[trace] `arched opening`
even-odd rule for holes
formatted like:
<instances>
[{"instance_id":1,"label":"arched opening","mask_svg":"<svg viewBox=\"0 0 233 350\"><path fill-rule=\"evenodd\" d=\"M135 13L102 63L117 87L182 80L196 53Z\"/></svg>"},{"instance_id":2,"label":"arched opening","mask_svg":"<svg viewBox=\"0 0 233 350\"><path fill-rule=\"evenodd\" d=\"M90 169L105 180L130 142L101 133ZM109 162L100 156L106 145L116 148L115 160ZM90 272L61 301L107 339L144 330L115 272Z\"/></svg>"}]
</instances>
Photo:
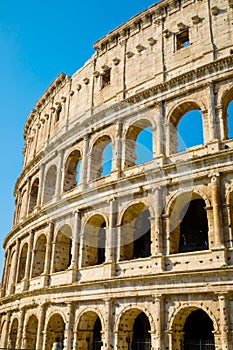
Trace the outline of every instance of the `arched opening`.
<instances>
[{"instance_id":1,"label":"arched opening","mask_svg":"<svg viewBox=\"0 0 233 350\"><path fill-rule=\"evenodd\" d=\"M133 350L149 350L150 348L151 341L150 340L150 324L148 319L145 313L141 312L136 318L134 322L133 329L132 349Z\"/></svg>"},{"instance_id":2,"label":"arched opening","mask_svg":"<svg viewBox=\"0 0 233 350\"><path fill-rule=\"evenodd\" d=\"M28 191L24 190L22 192L21 200L19 206L20 206L19 211L19 217L20 219L25 217L26 216L27 206L27 192Z\"/></svg>"},{"instance_id":3,"label":"arched opening","mask_svg":"<svg viewBox=\"0 0 233 350\"><path fill-rule=\"evenodd\" d=\"M74 150L69 156L66 162L65 167L64 185L63 188L64 192L70 191L72 189L76 188L79 182L80 178L81 157L80 151L78 150Z\"/></svg>"},{"instance_id":4,"label":"arched opening","mask_svg":"<svg viewBox=\"0 0 233 350\"><path fill-rule=\"evenodd\" d=\"M9 339L9 343L8 348L13 349L17 348L16 347L17 338L18 328L18 319L15 318L12 323L10 330Z\"/></svg>"},{"instance_id":5,"label":"arched opening","mask_svg":"<svg viewBox=\"0 0 233 350\"><path fill-rule=\"evenodd\" d=\"M192 101L187 101L176 107L173 111L170 117L169 122L169 154L173 154L178 152L183 151L193 146L202 144L204 143L203 134L203 120L202 116L200 112L200 108L198 104ZM195 130L195 132L192 131Z\"/></svg>"},{"instance_id":6,"label":"arched opening","mask_svg":"<svg viewBox=\"0 0 233 350\"><path fill-rule=\"evenodd\" d=\"M72 231L70 226L66 224L65 223L59 230L56 237L55 244L54 257L54 261L53 272L57 272L64 271L68 268L71 262L71 256L72 236Z\"/></svg>"},{"instance_id":7,"label":"arched opening","mask_svg":"<svg viewBox=\"0 0 233 350\"><path fill-rule=\"evenodd\" d=\"M46 245L47 241L45 236L46 235L42 234L37 239L34 251L34 256L32 270L32 278L39 276L44 272L45 259L46 249Z\"/></svg>"},{"instance_id":8,"label":"arched opening","mask_svg":"<svg viewBox=\"0 0 233 350\"><path fill-rule=\"evenodd\" d=\"M136 147L135 151L136 157L135 164L138 165L152 160L153 159L152 140L152 126L149 126L140 131L136 139Z\"/></svg>"},{"instance_id":9,"label":"arched opening","mask_svg":"<svg viewBox=\"0 0 233 350\"><path fill-rule=\"evenodd\" d=\"M208 223L204 200L200 198L191 201L183 210L186 212L180 225L180 235L179 248L179 252L183 252L200 250L204 250L208 249Z\"/></svg>"},{"instance_id":10,"label":"arched opening","mask_svg":"<svg viewBox=\"0 0 233 350\"><path fill-rule=\"evenodd\" d=\"M101 321L99 317L95 312L90 311L83 314L79 322L77 330L78 336L77 338L78 340L76 349L89 350L101 350L103 345L102 338L102 326Z\"/></svg>"},{"instance_id":11,"label":"arched opening","mask_svg":"<svg viewBox=\"0 0 233 350\"><path fill-rule=\"evenodd\" d=\"M39 179L37 179L39 178L35 179L31 187L30 195L29 206L28 212L31 213L36 206L37 204L38 193L39 185Z\"/></svg>"},{"instance_id":12,"label":"arched opening","mask_svg":"<svg viewBox=\"0 0 233 350\"><path fill-rule=\"evenodd\" d=\"M149 257L151 254L151 235L150 214L148 210L143 203L139 203L131 206L126 210L123 216L121 225L120 254L120 260L127 260L141 258Z\"/></svg>"},{"instance_id":13,"label":"arched opening","mask_svg":"<svg viewBox=\"0 0 233 350\"><path fill-rule=\"evenodd\" d=\"M38 320L36 316L34 315L30 316L30 317L26 326L26 349L32 349L32 350L36 349L37 333L38 324Z\"/></svg>"},{"instance_id":14,"label":"arched opening","mask_svg":"<svg viewBox=\"0 0 233 350\"><path fill-rule=\"evenodd\" d=\"M118 342L118 347L123 349L138 350L151 350L151 328L149 320L146 314L138 309L134 308L129 310L122 315L119 326L118 334L119 334Z\"/></svg>"},{"instance_id":15,"label":"arched opening","mask_svg":"<svg viewBox=\"0 0 233 350\"><path fill-rule=\"evenodd\" d=\"M102 156L102 171L100 177L106 176L111 173L112 165L112 144L111 142L107 144L103 151Z\"/></svg>"},{"instance_id":16,"label":"arched opening","mask_svg":"<svg viewBox=\"0 0 233 350\"><path fill-rule=\"evenodd\" d=\"M227 110L227 123L228 135L228 139L232 139L233 137L233 99L229 104Z\"/></svg>"},{"instance_id":17,"label":"arched opening","mask_svg":"<svg viewBox=\"0 0 233 350\"><path fill-rule=\"evenodd\" d=\"M108 135L104 135L97 140L93 146L91 154L91 161L90 176L90 180L93 180L107 175L111 172L112 160L112 148L111 139Z\"/></svg>"},{"instance_id":18,"label":"arched opening","mask_svg":"<svg viewBox=\"0 0 233 350\"><path fill-rule=\"evenodd\" d=\"M203 310L199 309L192 312L187 318L185 322L183 331L184 333L184 343L183 350L215 350L214 339L214 333L213 335L214 330L213 323L209 316L203 311Z\"/></svg>"},{"instance_id":19,"label":"arched opening","mask_svg":"<svg viewBox=\"0 0 233 350\"><path fill-rule=\"evenodd\" d=\"M18 275L17 282L21 282L25 276L26 264L28 252L28 245L29 244L25 243L22 248L19 260L18 273Z\"/></svg>"},{"instance_id":20,"label":"arched opening","mask_svg":"<svg viewBox=\"0 0 233 350\"><path fill-rule=\"evenodd\" d=\"M130 126L126 135L125 144L125 156L124 167L127 168L135 165L135 164L139 165L139 164L147 162L153 159L152 131L151 123L147 120L141 120Z\"/></svg>"},{"instance_id":21,"label":"arched opening","mask_svg":"<svg viewBox=\"0 0 233 350\"><path fill-rule=\"evenodd\" d=\"M62 350L64 345L63 343L64 339L64 336L65 324L63 319L62 316L57 313L50 318L46 330L47 335L46 337L46 341L45 350L50 350L54 347L54 348L59 349L58 348ZM54 346L55 344L56 342L56 347Z\"/></svg>"},{"instance_id":22,"label":"arched opening","mask_svg":"<svg viewBox=\"0 0 233 350\"><path fill-rule=\"evenodd\" d=\"M204 144L203 133L202 120L202 116L199 110L193 110L184 114L181 118L178 123L177 130L177 151L179 152L184 151L189 148L194 146Z\"/></svg>"},{"instance_id":23,"label":"arched opening","mask_svg":"<svg viewBox=\"0 0 233 350\"><path fill-rule=\"evenodd\" d=\"M55 194L56 183L57 173L57 169L55 165L52 165L47 172L45 179L44 195L43 199L43 203L46 203L52 200L52 199Z\"/></svg>"},{"instance_id":24,"label":"arched opening","mask_svg":"<svg viewBox=\"0 0 233 350\"><path fill-rule=\"evenodd\" d=\"M98 214L97 214L89 219L85 227L84 233L84 237L82 263L83 268L87 266L92 266L101 264L105 262L105 255L106 233L106 223L104 217Z\"/></svg>"},{"instance_id":25,"label":"arched opening","mask_svg":"<svg viewBox=\"0 0 233 350\"><path fill-rule=\"evenodd\" d=\"M14 281L13 280L12 272L13 270L13 265L14 267L17 262L16 261L16 255L15 250L13 250L9 262L9 264L7 268L6 275L6 293L7 295L10 291L11 285L16 282Z\"/></svg>"},{"instance_id":26,"label":"arched opening","mask_svg":"<svg viewBox=\"0 0 233 350\"><path fill-rule=\"evenodd\" d=\"M0 348L4 348L4 337L6 336L7 328L6 330L7 326L6 328L7 325L5 319L3 322L2 320L0 331Z\"/></svg>"},{"instance_id":27,"label":"arched opening","mask_svg":"<svg viewBox=\"0 0 233 350\"><path fill-rule=\"evenodd\" d=\"M194 193L184 193L177 198L174 202L170 210L169 222L171 231L170 238L170 254L177 253L190 252L204 250L209 250L208 233L208 222L207 215L205 207L205 202L198 194Z\"/></svg>"}]
</instances>

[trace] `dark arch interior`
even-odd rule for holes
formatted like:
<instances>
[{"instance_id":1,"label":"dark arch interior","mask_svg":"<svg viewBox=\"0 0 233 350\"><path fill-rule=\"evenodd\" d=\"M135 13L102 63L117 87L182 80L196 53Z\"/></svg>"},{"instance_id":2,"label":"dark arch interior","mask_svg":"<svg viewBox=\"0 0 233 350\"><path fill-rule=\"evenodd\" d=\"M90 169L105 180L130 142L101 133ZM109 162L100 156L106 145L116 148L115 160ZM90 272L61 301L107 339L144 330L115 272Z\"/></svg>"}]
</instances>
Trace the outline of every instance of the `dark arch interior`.
<instances>
[{"instance_id":1,"label":"dark arch interior","mask_svg":"<svg viewBox=\"0 0 233 350\"><path fill-rule=\"evenodd\" d=\"M134 324L133 329L132 350L149 350L150 348L150 332L149 334L150 328L150 324L148 319L146 315L142 312L136 317Z\"/></svg>"},{"instance_id":2,"label":"dark arch interior","mask_svg":"<svg viewBox=\"0 0 233 350\"><path fill-rule=\"evenodd\" d=\"M198 349L207 350L215 350L214 341L214 337L213 332L214 330L212 321L206 313L202 310L196 310L191 313L187 318L184 327L184 350L194 350Z\"/></svg>"},{"instance_id":3,"label":"dark arch interior","mask_svg":"<svg viewBox=\"0 0 233 350\"><path fill-rule=\"evenodd\" d=\"M138 258L149 257L151 254L151 240L150 223L150 219L149 221L150 214L148 209L146 209L138 216L135 223L134 232L134 243L133 252L134 258Z\"/></svg>"},{"instance_id":4,"label":"dark arch interior","mask_svg":"<svg viewBox=\"0 0 233 350\"><path fill-rule=\"evenodd\" d=\"M102 329L101 322L99 317L97 317L97 318L94 325L93 332L93 339L92 350L100 350L102 345L101 337L101 333Z\"/></svg>"},{"instance_id":5,"label":"dark arch interior","mask_svg":"<svg viewBox=\"0 0 233 350\"><path fill-rule=\"evenodd\" d=\"M203 199L195 199L190 202L184 209L186 212L180 225L180 233L179 252L183 252L203 250L208 249L208 223L207 216L205 208L205 203Z\"/></svg>"}]
</instances>

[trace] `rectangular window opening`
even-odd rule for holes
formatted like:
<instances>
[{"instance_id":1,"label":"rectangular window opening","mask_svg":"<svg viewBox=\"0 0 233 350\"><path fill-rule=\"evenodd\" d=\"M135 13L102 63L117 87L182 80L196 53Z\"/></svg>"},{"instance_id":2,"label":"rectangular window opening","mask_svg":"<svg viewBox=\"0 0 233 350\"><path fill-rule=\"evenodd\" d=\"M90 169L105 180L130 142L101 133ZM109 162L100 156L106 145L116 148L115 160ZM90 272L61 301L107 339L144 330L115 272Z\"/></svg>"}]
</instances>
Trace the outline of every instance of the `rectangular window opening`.
<instances>
[{"instance_id":1,"label":"rectangular window opening","mask_svg":"<svg viewBox=\"0 0 233 350\"><path fill-rule=\"evenodd\" d=\"M190 45L189 34L189 32L187 28L186 30L185 30L181 32L176 35L176 44L177 50L179 50L186 47Z\"/></svg>"},{"instance_id":2,"label":"rectangular window opening","mask_svg":"<svg viewBox=\"0 0 233 350\"><path fill-rule=\"evenodd\" d=\"M108 70L101 75L101 89L102 89L107 86L110 85L110 69Z\"/></svg>"}]
</instances>

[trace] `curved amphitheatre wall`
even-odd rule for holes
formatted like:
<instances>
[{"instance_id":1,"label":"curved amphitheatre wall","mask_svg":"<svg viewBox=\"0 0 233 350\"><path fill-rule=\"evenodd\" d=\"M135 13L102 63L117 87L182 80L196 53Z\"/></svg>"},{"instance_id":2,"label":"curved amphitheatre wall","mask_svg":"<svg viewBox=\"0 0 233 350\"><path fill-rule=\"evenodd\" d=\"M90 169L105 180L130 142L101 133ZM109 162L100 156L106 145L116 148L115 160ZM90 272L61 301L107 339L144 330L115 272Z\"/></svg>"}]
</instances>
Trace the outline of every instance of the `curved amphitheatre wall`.
<instances>
[{"instance_id":1,"label":"curved amphitheatre wall","mask_svg":"<svg viewBox=\"0 0 233 350\"><path fill-rule=\"evenodd\" d=\"M59 74L38 101L26 121L24 131L25 144L23 168L15 186L16 201L13 228L4 240L5 260L2 283L1 326L1 347L26 347L50 349L58 336L63 340L65 348L87 349L92 334L84 328L97 329L96 318L101 320L103 348L126 348L134 322L142 311L148 318L152 334L151 345L166 349L179 349L183 324L188 315L199 308L205 311L212 320L216 343L226 349L231 340L225 329L232 329L231 320L225 321L225 305L231 301L223 292L232 293L229 283L233 258L232 251L232 140L229 136L228 108L233 96L233 57L232 36L233 4L231 0L181 0L177 1L161 1L131 19L95 43L95 54L72 76ZM178 126L185 113L197 110L201 114L203 141L178 153L177 146ZM182 243L180 222L186 214L191 216L186 205L190 202L194 203L192 208L202 223L201 229L206 230L205 239L194 246ZM143 153L150 153L148 161L138 161L136 151L139 134L146 129L151 143L142 144ZM104 173L104 149L112 145L111 169ZM160 323L155 315L164 311L164 319ZM216 270L227 284L220 286ZM34 338L29 338L30 328L37 334ZM50 329L55 329L55 339L51 338ZM110 322L115 333L108 332ZM132 320L127 331L127 318ZM70 333L73 326L77 334ZM180 324L177 315L183 320Z\"/></svg>"}]
</instances>

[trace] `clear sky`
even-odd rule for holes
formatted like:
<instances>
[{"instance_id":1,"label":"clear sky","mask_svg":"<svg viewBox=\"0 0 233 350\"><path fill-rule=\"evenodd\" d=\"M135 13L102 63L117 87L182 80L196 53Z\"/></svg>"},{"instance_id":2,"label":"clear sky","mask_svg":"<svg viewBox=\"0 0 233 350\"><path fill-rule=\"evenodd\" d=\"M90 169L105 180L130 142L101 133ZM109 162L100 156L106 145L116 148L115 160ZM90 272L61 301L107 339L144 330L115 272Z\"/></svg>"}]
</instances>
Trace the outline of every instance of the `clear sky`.
<instances>
[{"instance_id":1,"label":"clear sky","mask_svg":"<svg viewBox=\"0 0 233 350\"><path fill-rule=\"evenodd\" d=\"M1 246L5 236L11 228L14 206L13 190L15 181L20 173L22 164L23 130L24 123L29 113L33 108L35 103L57 75L61 72L71 75L94 53L93 43L113 29L141 11L154 4L157 0L119 0L115 1L103 0L96 1L92 0L87 1L79 0L45 0L35 1L1 0L0 5L0 99L1 105L0 128L0 162L1 166L0 177L0 240ZM2 270L3 256L3 251L0 247L0 271Z\"/></svg>"}]
</instances>

